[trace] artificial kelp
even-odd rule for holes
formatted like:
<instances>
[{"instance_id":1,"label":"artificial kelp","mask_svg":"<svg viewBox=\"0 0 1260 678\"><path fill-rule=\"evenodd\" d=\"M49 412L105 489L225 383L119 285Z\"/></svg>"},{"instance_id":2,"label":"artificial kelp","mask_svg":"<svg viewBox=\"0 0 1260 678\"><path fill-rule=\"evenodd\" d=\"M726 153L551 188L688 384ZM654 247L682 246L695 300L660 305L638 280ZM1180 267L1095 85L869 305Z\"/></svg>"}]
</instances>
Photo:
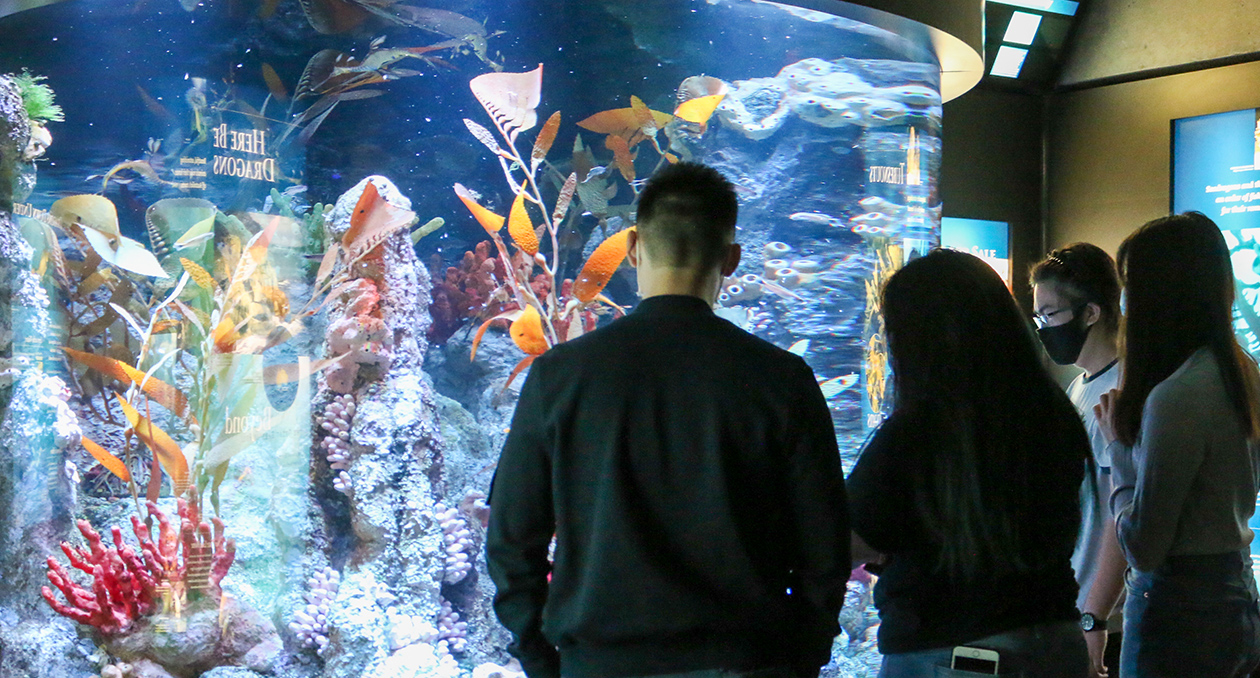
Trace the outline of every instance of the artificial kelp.
<instances>
[{"instance_id":1,"label":"artificial kelp","mask_svg":"<svg viewBox=\"0 0 1260 678\"><path fill-rule=\"evenodd\" d=\"M496 156L514 196L507 220L481 204L467 187L455 183L454 190L476 220L482 225L496 247L503 273L499 288L490 298L505 296L515 304L482 322L472 340L471 360L475 358L477 348L488 327L496 321L509 321L513 341L528 355L515 367L504 388L535 358L555 344L577 337L595 325L595 313L622 310L599 293L625 257L625 232L613 235L592 257L586 268L599 273L582 276L578 286L560 276L563 259L560 244L560 228L569 213L579 183L576 171L564 178L550 211L542 194L540 168L557 173L544 162L560 128L560 112L553 112L536 136L527 162L517 148L518 135L533 128L539 119L536 108L542 100L542 65L528 73L490 73L472 79L469 87L485 109L505 145L488 130L472 120L463 120L472 134ZM500 232L505 221L516 252L511 254ZM540 236L549 236L550 259L541 250ZM531 208L541 211L541 225L536 229L530 214ZM614 136L623 145L626 140Z\"/></svg>"}]
</instances>

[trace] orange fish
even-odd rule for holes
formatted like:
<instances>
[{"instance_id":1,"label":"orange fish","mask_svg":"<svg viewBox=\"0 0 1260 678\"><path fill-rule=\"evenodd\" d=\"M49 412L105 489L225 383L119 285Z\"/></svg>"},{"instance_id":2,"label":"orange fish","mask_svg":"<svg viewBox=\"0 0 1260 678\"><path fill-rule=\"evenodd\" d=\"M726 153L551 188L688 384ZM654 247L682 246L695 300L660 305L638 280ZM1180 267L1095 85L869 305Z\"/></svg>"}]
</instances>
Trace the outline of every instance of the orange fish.
<instances>
[{"instance_id":1,"label":"orange fish","mask_svg":"<svg viewBox=\"0 0 1260 678\"><path fill-rule=\"evenodd\" d=\"M606 239L594 250L581 271L572 289L573 296L583 302L590 302L599 294L620 266L628 251L628 235L635 228L631 227L614 234Z\"/></svg>"}]
</instances>

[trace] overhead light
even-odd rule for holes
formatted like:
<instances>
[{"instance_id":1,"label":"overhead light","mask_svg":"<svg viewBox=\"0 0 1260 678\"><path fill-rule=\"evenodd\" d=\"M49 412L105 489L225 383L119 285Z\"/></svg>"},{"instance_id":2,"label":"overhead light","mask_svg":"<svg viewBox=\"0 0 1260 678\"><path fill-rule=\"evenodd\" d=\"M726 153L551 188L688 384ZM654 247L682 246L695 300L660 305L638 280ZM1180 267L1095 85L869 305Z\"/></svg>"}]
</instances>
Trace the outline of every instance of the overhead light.
<instances>
[{"instance_id":1,"label":"overhead light","mask_svg":"<svg viewBox=\"0 0 1260 678\"><path fill-rule=\"evenodd\" d=\"M1079 3L1071 0L987 0L991 3L1018 7L1071 16L1076 15Z\"/></svg>"},{"instance_id":2,"label":"overhead light","mask_svg":"<svg viewBox=\"0 0 1260 678\"><path fill-rule=\"evenodd\" d=\"M1031 45L1042 19L1041 15L1036 15L1018 11L1013 14L1004 36L1003 41L1008 43L1024 45Z\"/></svg>"},{"instance_id":3,"label":"overhead light","mask_svg":"<svg viewBox=\"0 0 1260 678\"><path fill-rule=\"evenodd\" d=\"M1002 45L999 49L990 71L990 75L1014 78L1018 77L1028 52L1026 49Z\"/></svg>"}]
</instances>

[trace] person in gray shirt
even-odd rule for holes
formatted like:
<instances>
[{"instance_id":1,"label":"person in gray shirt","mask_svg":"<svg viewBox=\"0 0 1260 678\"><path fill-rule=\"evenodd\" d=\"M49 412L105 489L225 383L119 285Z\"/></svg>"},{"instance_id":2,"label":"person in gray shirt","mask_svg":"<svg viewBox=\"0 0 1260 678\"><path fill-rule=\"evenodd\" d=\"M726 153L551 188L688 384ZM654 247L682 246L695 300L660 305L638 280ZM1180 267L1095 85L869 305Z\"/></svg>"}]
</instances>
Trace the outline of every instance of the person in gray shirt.
<instances>
[{"instance_id":1,"label":"person in gray shirt","mask_svg":"<svg viewBox=\"0 0 1260 678\"><path fill-rule=\"evenodd\" d=\"M1260 667L1260 609L1249 546L1254 536L1247 523L1254 512L1260 476L1260 371L1234 338L1232 318L1234 283L1228 248L1218 227L1202 213L1186 213L1153 220L1128 237L1119 250L1118 262L1125 284L1124 365L1120 390L1105 395L1095 410L1111 453L1113 489L1110 499L1120 545L1129 564L1120 668L1121 678L1157 678L1177 676L1243 677Z\"/></svg>"},{"instance_id":2,"label":"person in gray shirt","mask_svg":"<svg viewBox=\"0 0 1260 678\"><path fill-rule=\"evenodd\" d=\"M1111 462L1093 410L1101 395L1117 387L1120 368L1118 354L1121 286L1113 258L1102 249L1089 243L1075 243L1053 251L1031 269L1030 276L1037 333L1050 358L1059 365L1074 365L1084 371L1067 386L1067 394L1083 419L1090 441L1094 460L1092 477L1087 478L1081 489L1082 524L1072 563L1079 589L1076 605L1081 612L1081 626L1091 657L1091 678L1104 678L1117 672L1122 633L1122 604L1126 561L1117 543L1113 520L1107 503L1111 490Z\"/></svg>"}]
</instances>

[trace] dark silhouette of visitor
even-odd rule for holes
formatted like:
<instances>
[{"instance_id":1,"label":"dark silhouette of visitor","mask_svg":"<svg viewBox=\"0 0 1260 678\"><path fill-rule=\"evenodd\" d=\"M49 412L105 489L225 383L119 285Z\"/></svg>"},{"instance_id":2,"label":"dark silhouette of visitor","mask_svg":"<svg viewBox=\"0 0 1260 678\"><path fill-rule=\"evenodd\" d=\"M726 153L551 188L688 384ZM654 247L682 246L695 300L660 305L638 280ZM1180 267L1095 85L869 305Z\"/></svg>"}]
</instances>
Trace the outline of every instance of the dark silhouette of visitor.
<instances>
[{"instance_id":1,"label":"dark silhouette of visitor","mask_svg":"<svg viewBox=\"0 0 1260 678\"><path fill-rule=\"evenodd\" d=\"M849 570L849 534L843 476L831 417L813 373L803 360L718 318L711 309L722 279L737 267L741 249L734 242L737 200L731 184L712 168L681 162L656 173L639 196L637 230L628 241L642 300L631 314L589 334L550 349L532 363L493 482L487 544L489 571L498 589L494 610L515 638L510 648L531 678L604 678L686 673L690 677L815 675L828 660ZM554 564L547 556L554 533Z\"/></svg>"},{"instance_id":2,"label":"dark silhouette of visitor","mask_svg":"<svg viewBox=\"0 0 1260 678\"><path fill-rule=\"evenodd\" d=\"M1088 658L1075 603L1077 588L1070 560L1080 524L1079 492L1089 457L1089 442L1077 412L1040 362L1040 353L1028 323L998 275L980 259L961 252L939 249L909 263L890 278L880 298L896 388L893 410L862 453L847 482L857 554L883 561L874 596L881 620L878 636L883 678L934 678L938 676L1019 675L1029 678L1083 678L1088 672Z\"/></svg>"},{"instance_id":3,"label":"dark silhouette of visitor","mask_svg":"<svg viewBox=\"0 0 1260 678\"><path fill-rule=\"evenodd\" d=\"M1260 614L1250 548L1253 534L1247 523L1255 511L1260 469L1260 371L1235 339L1233 313L1235 285L1229 249L1216 223L1202 214L1193 212L1155 219L1134 232L1121 244L1117 259L1124 284L1127 306L1123 329L1123 372L1119 391L1105 395L1096 410L1103 432L1110 440L1114 488L1110 500L1120 544L1129 564L1120 678L1161 678L1191 676L1226 678L1248 675L1260 665Z\"/></svg>"}]
</instances>

